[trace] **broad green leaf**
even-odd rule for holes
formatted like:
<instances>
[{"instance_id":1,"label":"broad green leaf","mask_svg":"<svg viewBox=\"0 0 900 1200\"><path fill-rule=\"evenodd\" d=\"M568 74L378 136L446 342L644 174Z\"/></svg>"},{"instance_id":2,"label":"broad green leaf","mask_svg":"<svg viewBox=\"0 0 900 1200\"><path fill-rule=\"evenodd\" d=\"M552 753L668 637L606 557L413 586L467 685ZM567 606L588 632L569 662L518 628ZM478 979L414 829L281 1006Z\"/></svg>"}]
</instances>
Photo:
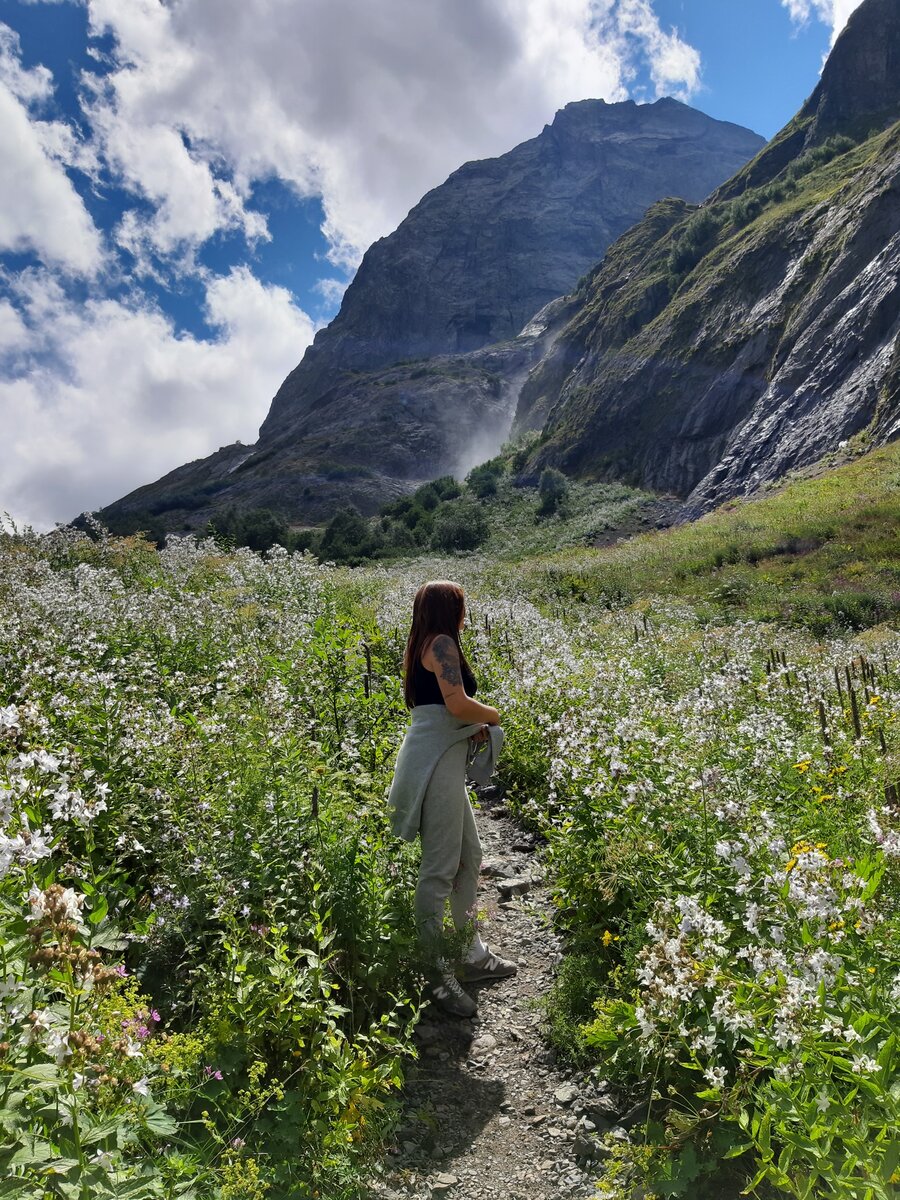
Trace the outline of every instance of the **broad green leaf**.
<instances>
[{"instance_id":1,"label":"broad green leaf","mask_svg":"<svg viewBox=\"0 0 900 1200\"><path fill-rule=\"evenodd\" d=\"M163 1137L175 1134L178 1130L178 1122L162 1108L157 1108L146 1112L143 1122L147 1129Z\"/></svg>"}]
</instances>

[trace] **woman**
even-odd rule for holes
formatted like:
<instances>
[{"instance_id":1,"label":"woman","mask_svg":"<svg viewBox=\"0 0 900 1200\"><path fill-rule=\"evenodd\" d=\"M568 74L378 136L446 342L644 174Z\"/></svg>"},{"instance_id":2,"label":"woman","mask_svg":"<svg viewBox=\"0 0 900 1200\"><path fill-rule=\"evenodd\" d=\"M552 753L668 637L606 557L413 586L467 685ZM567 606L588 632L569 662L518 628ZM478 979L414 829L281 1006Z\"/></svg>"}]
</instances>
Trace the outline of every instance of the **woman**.
<instances>
[{"instance_id":1,"label":"woman","mask_svg":"<svg viewBox=\"0 0 900 1200\"><path fill-rule=\"evenodd\" d=\"M433 1000L448 1014L470 1017L477 1009L441 953L445 904L449 897L455 928L462 933L474 919L481 850L473 811L469 801L465 777L471 742L491 741L490 750L502 741L499 728L492 737L488 727L500 727L498 710L473 699L477 685L458 639L465 618L465 597L461 586L449 581L434 581L424 584L416 594L404 662L404 690L412 721L399 752L389 799L394 831L409 841L420 835L422 852L415 904L418 931L435 966L431 983ZM516 965L490 952L476 930L461 970L464 981L506 977L516 973Z\"/></svg>"}]
</instances>

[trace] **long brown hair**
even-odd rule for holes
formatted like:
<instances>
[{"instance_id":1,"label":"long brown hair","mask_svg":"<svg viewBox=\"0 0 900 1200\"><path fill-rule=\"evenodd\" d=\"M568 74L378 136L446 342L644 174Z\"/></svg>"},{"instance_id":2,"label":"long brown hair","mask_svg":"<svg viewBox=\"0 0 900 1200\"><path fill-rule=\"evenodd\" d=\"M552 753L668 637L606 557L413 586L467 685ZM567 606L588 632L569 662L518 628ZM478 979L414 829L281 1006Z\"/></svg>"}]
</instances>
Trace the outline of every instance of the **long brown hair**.
<instances>
[{"instance_id":1,"label":"long brown hair","mask_svg":"<svg viewBox=\"0 0 900 1200\"><path fill-rule=\"evenodd\" d=\"M412 623L404 655L404 696L408 708L415 707L414 675L415 667L426 645L439 635L445 634L453 639L458 649L463 673L472 673L462 649L459 637L459 630L465 611L465 596L461 585L448 580L429 581L419 588L414 598Z\"/></svg>"}]
</instances>

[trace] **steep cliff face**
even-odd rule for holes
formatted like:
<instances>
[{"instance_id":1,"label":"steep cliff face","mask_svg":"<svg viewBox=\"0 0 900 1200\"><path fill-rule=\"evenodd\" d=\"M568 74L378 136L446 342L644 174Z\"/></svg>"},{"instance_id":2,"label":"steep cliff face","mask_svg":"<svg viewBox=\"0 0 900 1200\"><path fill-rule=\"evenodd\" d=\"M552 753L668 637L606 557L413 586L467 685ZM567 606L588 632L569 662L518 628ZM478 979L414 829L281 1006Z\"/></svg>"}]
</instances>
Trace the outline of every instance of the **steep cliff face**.
<instances>
[{"instance_id":1,"label":"steep cliff face","mask_svg":"<svg viewBox=\"0 0 900 1200\"><path fill-rule=\"evenodd\" d=\"M670 98L649 105L591 100L568 104L540 134L499 158L467 163L421 200L393 234L375 243L367 252L345 296L339 315L322 331L277 394L259 434L264 441L313 409L338 372L374 368L406 360L467 352L515 337L535 312L569 290L615 239L633 224L655 200L669 194L699 202L759 149L763 140L744 128L715 120Z\"/></svg>"},{"instance_id":2,"label":"steep cliff face","mask_svg":"<svg viewBox=\"0 0 900 1200\"><path fill-rule=\"evenodd\" d=\"M466 164L416 206L395 233L371 246L346 294L339 315L317 338L275 397L255 448L233 447L179 469L102 510L107 518L140 520L146 512L172 529L194 528L226 504L271 505L295 520L320 520L348 499L368 512L400 490L493 453L509 429L521 381L537 354L546 351L559 327L559 311L547 310L655 200L670 193L699 201L762 146L759 136L668 99L649 105L584 101L567 105L538 136L497 159ZM544 316L520 338L524 326L539 311Z\"/></svg>"},{"instance_id":3,"label":"steep cliff face","mask_svg":"<svg viewBox=\"0 0 900 1200\"><path fill-rule=\"evenodd\" d=\"M549 462L579 474L616 477L686 497L685 514L694 515L729 496L745 493L815 459L857 433L879 443L900 435L897 376L900 371L900 76L900 6L893 0L864 0L836 45L816 90L794 122L698 211L669 202L657 206L617 244L573 300L577 313L524 386L517 416L519 427L544 425L544 439L530 466L535 470Z\"/></svg>"},{"instance_id":4,"label":"steep cliff face","mask_svg":"<svg viewBox=\"0 0 900 1200\"><path fill-rule=\"evenodd\" d=\"M365 514L374 513L383 502L445 473L462 474L493 454L507 435L515 411L519 389L531 368L548 349L574 310L565 297L552 302L536 315L517 338L463 355L445 355L368 371L339 373L309 414L289 431L252 446L225 446L211 456L185 465L100 511L115 529L156 527L179 531L200 528L224 507L253 508L266 507L309 524L327 521L341 505L352 504Z\"/></svg>"}]
</instances>

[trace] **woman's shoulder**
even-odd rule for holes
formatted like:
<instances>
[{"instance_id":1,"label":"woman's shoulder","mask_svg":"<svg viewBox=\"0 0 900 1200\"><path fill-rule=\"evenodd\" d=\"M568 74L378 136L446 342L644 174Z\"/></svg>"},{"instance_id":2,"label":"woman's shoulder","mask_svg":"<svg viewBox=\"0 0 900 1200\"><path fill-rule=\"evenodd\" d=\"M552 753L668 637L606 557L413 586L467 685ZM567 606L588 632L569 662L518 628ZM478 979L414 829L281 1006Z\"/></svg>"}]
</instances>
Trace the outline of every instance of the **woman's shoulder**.
<instances>
[{"instance_id":1,"label":"woman's shoulder","mask_svg":"<svg viewBox=\"0 0 900 1200\"><path fill-rule=\"evenodd\" d=\"M423 667L442 679L450 686L464 684L469 681L469 675L463 668L458 643L447 634L438 634L432 641L421 657Z\"/></svg>"},{"instance_id":2,"label":"woman's shoulder","mask_svg":"<svg viewBox=\"0 0 900 1200\"><path fill-rule=\"evenodd\" d=\"M459 662L459 651L456 643L453 638L446 634L439 633L424 644L419 660L425 665L430 661L442 663L448 660L452 662Z\"/></svg>"}]
</instances>

